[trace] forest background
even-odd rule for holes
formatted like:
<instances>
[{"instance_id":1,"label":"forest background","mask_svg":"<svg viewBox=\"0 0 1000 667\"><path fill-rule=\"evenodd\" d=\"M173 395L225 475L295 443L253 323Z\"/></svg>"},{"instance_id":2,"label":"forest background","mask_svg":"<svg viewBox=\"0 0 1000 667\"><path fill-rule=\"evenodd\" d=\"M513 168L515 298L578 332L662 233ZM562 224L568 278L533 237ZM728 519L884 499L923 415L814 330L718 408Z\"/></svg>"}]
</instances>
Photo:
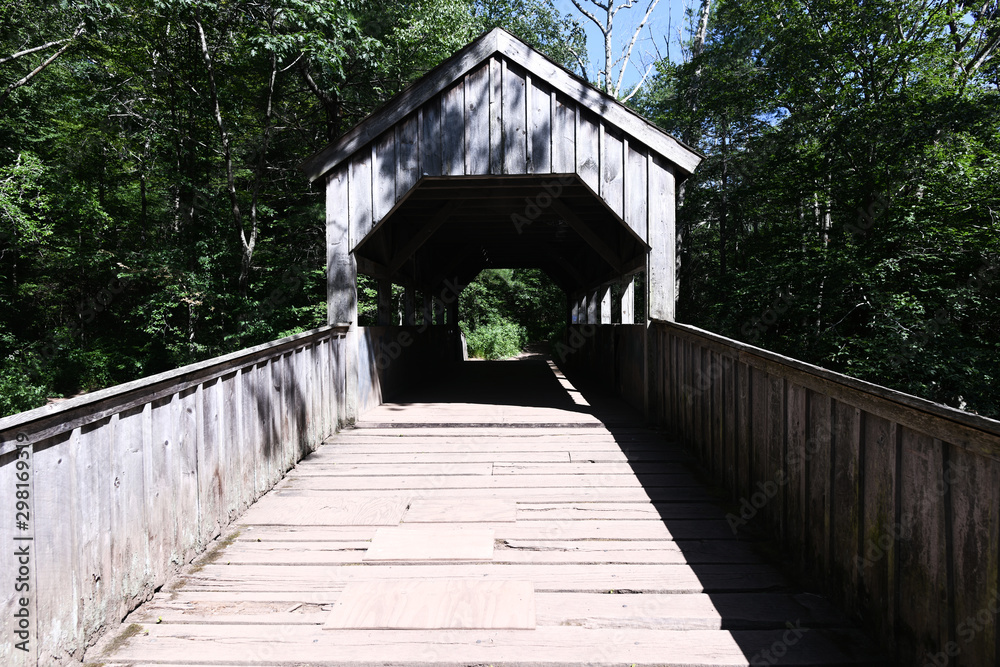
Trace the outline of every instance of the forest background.
<instances>
[{"instance_id":1,"label":"forest background","mask_svg":"<svg viewBox=\"0 0 1000 667\"><path fill-rule=\"evenodd\" d=\"M699 0L664 24L642 20L652 2L619 0L609 50L596 43L585 11L604 22L604 0L373 0L0 0L0 416L179 366L325 324L325 247L322 192L298 171L300 162L486 29L501 26L611 93L707 156L681 192L679 320L848 374L989 416L1000 417L1000 74L1000 0ZM483 355L506 356L528 342L558 338L565 323L565 296L539 271L495 267L484 272L461 296L461 319L472 346ZM374 284L361 279L361 324L372 323ZM625 52L638 25L637 48Z\"/></svg>"}]
</instances>

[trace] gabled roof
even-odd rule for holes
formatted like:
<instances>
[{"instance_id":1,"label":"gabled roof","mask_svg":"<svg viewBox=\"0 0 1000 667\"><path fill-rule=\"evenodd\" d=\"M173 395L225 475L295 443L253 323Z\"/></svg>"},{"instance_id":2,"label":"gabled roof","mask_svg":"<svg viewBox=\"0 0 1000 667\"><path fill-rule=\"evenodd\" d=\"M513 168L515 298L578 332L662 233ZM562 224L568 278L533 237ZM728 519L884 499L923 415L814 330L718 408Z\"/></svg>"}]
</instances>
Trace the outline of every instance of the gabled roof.
<instances>
[{"instance_id":1,"label":"gabled roof","mask_svg":"<svg viewBox=\"0 0 1000 667\"><path fill-rule=\"evenodd\" d=\"M701 155L609 96L500 28L495 28L477 39L411 85L342 136L305 161L301 167L311 181L321 177L480 64L496 54L507 58L616 127L635 138L676 165L684 175L691 174L702 160Z\"/></svg>"}]
</instances>

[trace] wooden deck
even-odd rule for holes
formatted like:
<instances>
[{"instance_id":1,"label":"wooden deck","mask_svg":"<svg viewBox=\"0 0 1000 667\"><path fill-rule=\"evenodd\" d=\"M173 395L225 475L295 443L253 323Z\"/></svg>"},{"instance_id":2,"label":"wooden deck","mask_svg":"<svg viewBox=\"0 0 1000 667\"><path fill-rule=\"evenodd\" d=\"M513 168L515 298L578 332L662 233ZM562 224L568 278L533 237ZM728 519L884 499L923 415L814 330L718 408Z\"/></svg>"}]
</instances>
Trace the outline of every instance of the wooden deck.
<instances>
[{"instance_id":1,"label":"wooden deck","mask_svg":"<svg viewBox=\"0 0 1000 667\"><path fill-rule=\"evenodd\" d=\"M126 639L94 649L87 659L110 666L173 665L809 665L882 664L865 638L822 598L796 591L777 570L761 561L747 542L735 538L711 494L690 474L686 452L637 425L640 420L620 402L575 389L546 361L469 362L432 386L365 414L365 421L335 437L291 471L275 489L250 508L224 540L126 620Z\"/></svg>"}]
</instances>

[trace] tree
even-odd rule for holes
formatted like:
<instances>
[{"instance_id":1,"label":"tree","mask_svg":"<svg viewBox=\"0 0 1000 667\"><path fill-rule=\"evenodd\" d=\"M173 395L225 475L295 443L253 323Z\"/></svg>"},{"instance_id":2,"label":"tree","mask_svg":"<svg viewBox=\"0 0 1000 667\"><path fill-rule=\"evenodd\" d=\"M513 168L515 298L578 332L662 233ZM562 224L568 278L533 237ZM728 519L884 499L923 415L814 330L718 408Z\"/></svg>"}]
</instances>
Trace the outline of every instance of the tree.
<instances>
[{"instance_id":1,"label":"tree","mask_svg":"<svg viewBox=\"0 0 1000 667\"><path fill-rule=\"evenodd\" d=\"M699 325L935 400L997 415L1000 397L992 388L999 373L996 341L986 331L1000 323L993 269L1000 254L995 202L1000 198L995 152L1000 146L996 116L999 99L994 61L999 13L996 2L811 2L720 1L715 5L702 52L682 65L662 64L641 107L666 127L693 140L709 157L689 183L678 223L690 232L680 313Z\"/></svg>"},{"instance_id":2,"label":"tree","mask_svg":"<svg viewBox=\"0 0 1000 667\"><path fill-rule=\"evenodd\" d=\"M646 68L640 80L629 90L623 92L622 88L626 71L632 61L632 53L639 38L659 0L649 0L644 15L628 40L626 45L615 58L614 52L617 35L614 24L620 12L634 8L636 0L571 0L577 10L597 27L603 37L603 63L598 73L598 85L607 94L620 99L625 103L639 92L652 70L652 65Z\"/></svg>"}]
</instances>

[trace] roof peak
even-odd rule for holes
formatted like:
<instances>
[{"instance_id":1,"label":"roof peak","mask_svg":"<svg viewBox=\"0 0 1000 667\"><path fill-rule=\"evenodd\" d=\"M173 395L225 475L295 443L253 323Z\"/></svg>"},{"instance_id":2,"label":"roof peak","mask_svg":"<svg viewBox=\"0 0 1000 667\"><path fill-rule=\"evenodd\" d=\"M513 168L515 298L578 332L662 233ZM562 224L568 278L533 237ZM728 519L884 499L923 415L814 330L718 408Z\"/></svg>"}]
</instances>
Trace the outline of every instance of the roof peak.
<instances>
[{"instance_id":1,"label":"roof peak","mask_svg":"<svg viewBox=\"0 0 1000 667\"><path fill-rule=\"evenodd\" d=\"M473 69L497 54L522 68L618 128L636 138L677 165L687 175L701 162L702 156L613 98L500 27L496 27L479 36L442 63L408 86L344 134L306 160L301 167L311 181L324 175Z\"/></svg>"}]
</instances>

